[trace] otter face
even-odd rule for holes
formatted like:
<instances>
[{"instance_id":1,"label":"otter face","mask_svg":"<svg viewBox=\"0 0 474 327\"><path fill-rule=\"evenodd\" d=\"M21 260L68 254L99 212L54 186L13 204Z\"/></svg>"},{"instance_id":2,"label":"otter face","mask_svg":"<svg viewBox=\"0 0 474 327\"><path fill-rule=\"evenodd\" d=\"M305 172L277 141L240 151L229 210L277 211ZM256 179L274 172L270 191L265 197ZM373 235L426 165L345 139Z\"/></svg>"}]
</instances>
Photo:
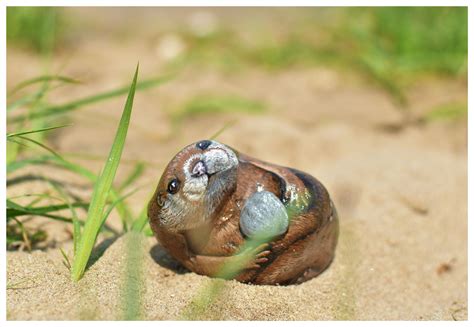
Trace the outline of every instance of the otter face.
<instances>
[{"instance_id":1,"label":"otter face","mask_svg":"<svg viewBox=\"0 0 474 327\"><path fill-rule=\"evenodd\" d=\"M213 214L225 198L227 194L235 189L236 179L236 169L238 165L237 155L228 147L216 141L203 140L187 146L174 157L165 169L149 207L149 219L168 230L179 231L195 228L211 219Z\"/></svg>"}]
</instances>

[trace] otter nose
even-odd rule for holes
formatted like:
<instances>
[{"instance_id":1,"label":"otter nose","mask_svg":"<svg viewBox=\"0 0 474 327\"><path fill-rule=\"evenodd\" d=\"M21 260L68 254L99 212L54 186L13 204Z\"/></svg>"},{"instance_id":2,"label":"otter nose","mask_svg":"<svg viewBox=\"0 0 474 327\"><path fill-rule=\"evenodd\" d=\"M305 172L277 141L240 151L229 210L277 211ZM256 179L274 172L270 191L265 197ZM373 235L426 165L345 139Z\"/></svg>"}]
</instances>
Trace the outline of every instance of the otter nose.
<instances>
[{"instance_id":1,"label":"otter nose","mask_svg":"<svg viewBox=\"0 0 474 327\"><path fill-rule=\"evenodd\" d=\"M194 177L198 177L203 175L207 173L207 170L205 165L203 161L198 161L194 167L193 166L192 175Z\"/></svg>"},{"instance_id":2,"label":"otter nose","mask_svg":"<svg viewBox=\"0 0 474 327\"><path fill-rule=\"evenodd\" d=\"M196 145L196 147L202 150L206 150L211 144L212 142L208 140L203 140L199 142Z\"/></svg>"}]
</instances>

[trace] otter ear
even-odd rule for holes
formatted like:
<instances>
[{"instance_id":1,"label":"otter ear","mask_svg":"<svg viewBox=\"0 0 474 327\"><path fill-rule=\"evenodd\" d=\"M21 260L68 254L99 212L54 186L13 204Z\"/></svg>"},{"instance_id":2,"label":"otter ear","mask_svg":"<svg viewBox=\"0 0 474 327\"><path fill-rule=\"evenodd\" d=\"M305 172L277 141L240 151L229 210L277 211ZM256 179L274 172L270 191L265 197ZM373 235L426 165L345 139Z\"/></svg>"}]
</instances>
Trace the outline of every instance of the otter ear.
<instances>
[{"instance_id":1,"label":"otter ear","mask_svg":"<svg viewBox=\"0 0 474 327\"><path fill-rule=\"evenodd\" d=\"M159 192L157 195L156 200L157 204L161 207L163 206L165 202L167 197L165 192Z\"/></svg>"}]
</instances>

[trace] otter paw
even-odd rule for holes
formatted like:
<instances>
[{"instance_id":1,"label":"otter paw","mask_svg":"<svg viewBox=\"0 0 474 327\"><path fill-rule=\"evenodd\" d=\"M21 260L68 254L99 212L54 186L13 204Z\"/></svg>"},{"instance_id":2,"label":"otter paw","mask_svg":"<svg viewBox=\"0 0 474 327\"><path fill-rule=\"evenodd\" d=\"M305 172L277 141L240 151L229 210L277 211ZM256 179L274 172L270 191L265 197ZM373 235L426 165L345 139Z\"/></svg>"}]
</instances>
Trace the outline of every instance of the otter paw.
<instances>
[{"instance_id":1,"label":"otter paw","mask_svg":"<svg viewBox=\"0 0 474 327\"><path fill-rule=\"evenodd\" d=\"M238 255L242 261L244 269L259 269L260 265L268 261L267 256L272 252L269 250L267 250L268 246L268 243L264 243L254 248L248 248Z\"/></svg>"}]
</instances>

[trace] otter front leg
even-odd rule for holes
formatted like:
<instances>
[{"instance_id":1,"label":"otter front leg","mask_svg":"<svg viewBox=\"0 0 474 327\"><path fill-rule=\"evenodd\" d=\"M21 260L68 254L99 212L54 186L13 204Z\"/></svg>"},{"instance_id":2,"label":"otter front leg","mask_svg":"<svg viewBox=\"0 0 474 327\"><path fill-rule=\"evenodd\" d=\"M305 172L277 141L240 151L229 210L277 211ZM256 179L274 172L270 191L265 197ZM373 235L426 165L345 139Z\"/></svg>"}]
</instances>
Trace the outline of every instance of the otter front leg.
<instances>
[{"instance_id":1,"label":"otter front leg","mask_svg":"<svg viewBox=\"0 0 474 327\"><path fill-rule=\"evenodd\" d=\"M267 257L270 253L270 251L265 249L269 246L265 243L253 248L249 248L237 254L230 256L217 256L195 255L190 256L183 264L189 269L199 274L228 279L236 278L243 270L254 269L259 269L260 265L268 261Z\"/></svg>"},{"instance_id":2,"label":"otter front leg","mask_svg":"<svg viewBox=\"0 0 474 327\"><path fill-rule=\"evenodd\" d=\"M262 244L253 248L248 248L240 253L229 256L213 256L194 254L189 250L185 236L179 233L171 233L161 229L156 229L158 239L163 247L175 258L188 269L199 274L213 276L217 276L225 278L231 278L238 274L240 270L259 269L261 264L267 262L267 257L271 252L266 250L268 244Z\"/></svg>"}]
</instances>

